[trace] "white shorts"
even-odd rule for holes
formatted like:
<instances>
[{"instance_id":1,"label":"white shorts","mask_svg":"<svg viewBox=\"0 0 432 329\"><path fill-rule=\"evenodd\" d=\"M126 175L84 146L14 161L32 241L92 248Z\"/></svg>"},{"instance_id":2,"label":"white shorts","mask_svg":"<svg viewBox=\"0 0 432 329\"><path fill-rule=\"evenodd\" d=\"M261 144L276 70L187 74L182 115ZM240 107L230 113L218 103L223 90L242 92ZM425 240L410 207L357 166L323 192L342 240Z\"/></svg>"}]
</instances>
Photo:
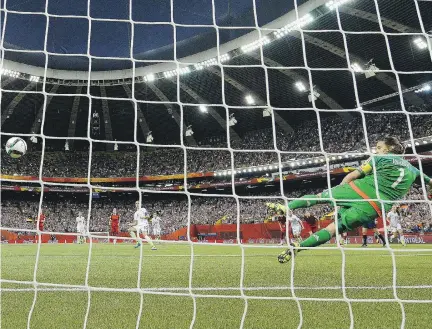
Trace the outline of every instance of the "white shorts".
<instances>
[{"instance_id":1,"label":"white shorts","mask_svg":"<svg viewBox=\"0 0 432 329\"><path fill-rule=\"evenodd\" d=\"M390 230L393 234L394 233L398 231L401 231L402 230L401 226L402 225L398 223L396 226L390 226Z\"/></svg>"},{"instance_id":2,"label":"white shorts","mask_svg":"<svg viewBox=\"0 0 432 329\"><path fill-rule=\"evenodd\" d=\"M161 235L161 228L159 227L153 227L153 235Z\"/></svg>"},{"instance_id":3,"label":"white shorts","mask_svg":"<svg viewBox=\"0 0 432 329\"><path fill-rule=\"evenodd\" d=\"M82 234L80 235L85 235L86 233L86 231L85 226L77 226L77 233Z\"/></svg>"},{"instance_id":4,"label":"white shorts","mask_svg":"<svg viewBox=\"0 0 432 329\"><path fill-rule=\"evenodd\" d=\"M134 226L135 230L136 228L137 234L143 233L142 234L148 235L149 229L148 225L138 225Z\"/></svg>"},{"instance_id":5,"label":"white shorts","mask_svg":"<svg viewBox=\"0 0 432 329\"><path fill-rule=\"evenodd\" d=\"M293 235L300 235L301 231L301 227L299 226L292 226L292 231Z\"/></svg>"}]
</instances>

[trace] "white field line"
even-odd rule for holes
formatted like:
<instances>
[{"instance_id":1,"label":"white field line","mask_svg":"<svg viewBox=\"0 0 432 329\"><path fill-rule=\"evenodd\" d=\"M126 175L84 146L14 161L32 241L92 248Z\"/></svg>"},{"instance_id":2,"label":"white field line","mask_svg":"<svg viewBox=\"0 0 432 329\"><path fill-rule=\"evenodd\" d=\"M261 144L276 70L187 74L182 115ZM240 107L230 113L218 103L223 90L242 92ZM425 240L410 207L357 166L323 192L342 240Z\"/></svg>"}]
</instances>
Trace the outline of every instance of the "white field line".
<instances>
[{"instance_id":1,"label":"white field line","mask_svg":"<svg viewBox=\"0 0 432 329\"><path fill-rule=\"evenodd\" d=\"M190 254L158 254L155 253L151 254L146 254L142 257L147 258L154 258L162 257L177 258L175 257L184 258L190 258ZM194 257L226 258L241 258L241 255L229 255L207 254L203 254L199 255L195 254ZM132 257L136 258L136 255L107 255L93 255L92 258L117 258L127 258ZM390 257L389 252L381 254L351 254L347 257L370 257L383 256ZM432 256L432 249L430 253L408 254L396 254L395 257L402 257L425 256ZM42 254L41 257L66 257L64 258L73 257L85 257L82 255L64 255L46 254ZM256 257L276 257L278 254L252 254L248 255L245 255L245 258ZM336 256L340 257L340 254L322 254L318 255L308 254L302 254L301 257L309 257ZM13 257L19 256L20 257L36 257L33 255L15 255L7 256L3 255L2 258ZM383 253L386 249L382 249Z\"/></svg>"},{"instance_id":2,"label":"white field line","mask_svg":"<svg viewBox=\"0 0 432 329\"><path fill-rule=\"evenodd\" d=\"M59 286L44 288L40 287L37 291L85 291L89 288L82 286L67 286L57 285ZM290 290L291 286L264 286L262 287L244 287L243 290L248 291L284 290ZM193 287L193 291L239 291L240 287ZM142 291L158 291L162 292L179 291L188 291L189 287L168 287L146 288L142 287ZM357 290L388 290L393 289L393 286L347 286L346 289ZM341 290L342 286L324 286L320 287L296 286L295 290ZM395 287L398 289L432 289L432 285L418 285L414 286L408 285L404 285ZM2 288L0 291L9 292L34 291L34 288ZM49 286L54 285L49 283L39 283L40 286ZM131 292L131 290L136 291L136 289L125 289L125 292ZM9 280L1 280L7 284L11 281ZM13 283L17 283L20 281L13 281ZM112 288L117 290L119 288ZM106 289L110 291L110 288Z\"/></svg>"}]
</instances>

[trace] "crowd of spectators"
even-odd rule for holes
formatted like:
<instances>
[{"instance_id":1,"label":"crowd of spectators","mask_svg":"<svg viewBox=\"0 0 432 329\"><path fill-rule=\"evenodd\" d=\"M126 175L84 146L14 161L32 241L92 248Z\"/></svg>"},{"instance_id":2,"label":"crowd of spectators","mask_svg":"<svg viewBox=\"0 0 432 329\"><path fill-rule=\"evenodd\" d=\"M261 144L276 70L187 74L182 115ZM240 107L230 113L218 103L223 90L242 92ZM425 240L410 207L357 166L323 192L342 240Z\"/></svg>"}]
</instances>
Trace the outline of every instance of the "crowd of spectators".
<instances>
[{"instance_id":1,"label":"crowd of spectators","mask_svg":"<svg viewBox=\"0 0 432 329\"><path fill-rule=\"evenodd\" d=\"M139 157L137 152L114 151L108 152L95 151L91 154L90 177L132 177L137 175L137 166L139 176L150 175L162 175L183 173L186 153L186 172L201 172L231 169L231 152L227 150L199 150L169 147L170 148L149 148L141 147ZM361 116L357 116L347 120L339 116L332 116L321 119L321 133L324 151L328 153L339 153L353 151L366 151L366 144ZM278 163L278 153L274 150L273 129L266 129L246 133L241 140L232 142L234 163L235 168ZM306 158L314 155L306 152L321 152L318 126L316 121L306 121L300 125L296 125L291 133L286 133L277 128L276 133L277 148L281 151L296 152L289 154L282 154L281 161ZM89 152L69 151L45 152L42 167L42 177L88 177L89 157ZM365 118L369 145L374 145L378 137L384 135L397 135L403 140L409 140L410 134L405 114L384 115L380 114L367 114ZM2 150L2 174L39 176L41 161L41 152L30 152L20 159L10 159ZM432 135L432 115L411 115L410 122L414 138ZM223 146L222 138L218 138L215 147ZM247 152L247 150L267 150L267 152Z\"/></svg>"},{"instance_id":2,"label":"crowd of spectators","mask_svg":"<svg viewBox=\"0 0 432 329\"><path fill-rule=\"evenodd\" d=\"M409 203L406 209L403 214L404 215L404 219L401 224L404 230L410 232L420 232L418 231L432 232L432 221L431 214L432 208L428 202L417 203ZM421 187L413 187L405 199L409 200L425 200L423 191Z\"/></svg>"},{"instance_id":3,"label":"crowd of spectators","mask_svg":"<svg viewBox=\"0 0 432 329\"><path fill-rule=\"evenodd\" d=\"M379 137L385 135L393 135L398 136L402 140L410 140L410 126L413 134L414 138L418 138L432 135L432 116L418 115L410 115L410 125L408 123L406 115L402 114L385 115L372 113L365 115L365 126L361 116L357 116L347 120L341 117L331 117L325 118L320 121L321 135L319 133L317 121L307 121L300 125L294 127L294 131L289 134L277 133L278 149L286 151L321 152L320 135L322 139L324 151L328 153L337 153L357 151L366 151L365 127L370 147L374 145Z\"/></svg>"},{"instance_id":4,"label":"crowd of spectators","mask_svg":"<svg viewBox=\"0 0 432 329\"><path fill-rule=\"evenodd\" d=\"M163 175L183 173L185 161L187 172L201 172L230 169L233 157L235 168L263 165L279 162L278 155L274 148L273 129L264 129L243 134L241 141L232 141L233 154L230 150L198 149L176 147L158 148L141 147L139 153L130 151L95 151L90 155L88 151L45 151L42 162L41 152L30 151L21 159L13 159L1 151L1 174L52 177L87 177L90 171L90 177L129 177L151 175ZM364 128L366 127L369 145L373 145L378 137L384 135L397 135L403 140L409 140L411 131L415 138L432 135L432 116L422 114L431 111L430 104L418 107L408 107L407 111L411 113L409 126L406 114L393 114L367 113L347 119L337 115L321 118L320 123L320 134L317 121L307 121L293 127L293 131L288 134L276 128L276 144L279 151L296 152L291 154L282 154L282 161L304 158L312 156L303 152L321 152L320 135L325 152L334 153L353 151L364 151L366 145ZM64 193L62 197L54 197L43 201L43 212L47 215L46 229L50 231L67 232L75 232L75 219L79 211L86 213L88 208L88 200L73 193ZM237 202L234 198L222 197L207 197L204 193L203 197L193 197L190 209L191 223L200 223L211 224L226 216L224 221L230 223L237 222ZM90 214L90 231L99 232L108 231L108 221L112 208L116 207L121 216L121 229L126 231L128 222L132 221L134 209L134 201L129 198L106 197L98 199L93 199ZM34 228L39 201L37 196L22 199L12 198L2 198L2 226L22 228L24 230ZM160 198L154 199L150 198L143 203L151 212L162 211L164 233L169 233L185 225L188 220L188 203L186 198ZM431 209L427 203L417 203L410 205L403 222L404 229L414 231L431 231ZM257 193L261 199L240 198L238 202L241 223L260 221L265 217L265 194ZM226 141L224 137L208 139L209 145L201 143L200 147L219 147L226 148ZM286 194L290 198L299 197L304 194L316 192L297 189ZM413 189L408 198L412 200L424 199L421 190ZM315 211L319 217L332 209L325 206L318 206ZM266 152L248 152L248 150L266 150Z\"/></svg>"},{"instance_id":5,"label":"crowd of spectators","mask_svg":"<svg viewBox=\"0 0 432 329\"><path fill-rule=\"evenodd\" d=\"M42 205L42 211L46 217L44 230L52 232L76 232L76 218L81 211L86 219L90 212L89 226L91 232L109 232L109 220L114 207L120 215L120 229L125 233L133 219L136 197L125 193L112 194L91 200L91 205L89 213L89 197L84 193L46 193ZM190 219L191 224L214 224L220 220L224 223L237 223L238 218L241 223L261 223L267 215L265 202L284 202L282 198L275 199L268 196L278 196L279 191L265 192L258 191L252 194L240 196L237 201L235 197L219 196L191 196ZM142 198L143 206L151 213L160 212L162 220L161 225L164 234L171 233L178 229L187 225L189 212L188 199L184 195L152 194L144 194ZM25 231L29 229L35 229L39 204L39 194L10 192L2 198L2 212L1 223L2 227L12 227ZM421 189L413 188L406 198L410 200L423 200L423 202L408 203L408 209L403 214L402 226L404 230L410 232L416 231L432 232L432 219L430 206L425 200ZM316 194L322 190L314 188L301 188L288 191L284 195L288 198L297 198L307 194ZM319 218L334 210L331 205L318 205L310 209L314 215ZM295 213L301 218L307 210L298 209Z\"/></svg>"}]
</instances>

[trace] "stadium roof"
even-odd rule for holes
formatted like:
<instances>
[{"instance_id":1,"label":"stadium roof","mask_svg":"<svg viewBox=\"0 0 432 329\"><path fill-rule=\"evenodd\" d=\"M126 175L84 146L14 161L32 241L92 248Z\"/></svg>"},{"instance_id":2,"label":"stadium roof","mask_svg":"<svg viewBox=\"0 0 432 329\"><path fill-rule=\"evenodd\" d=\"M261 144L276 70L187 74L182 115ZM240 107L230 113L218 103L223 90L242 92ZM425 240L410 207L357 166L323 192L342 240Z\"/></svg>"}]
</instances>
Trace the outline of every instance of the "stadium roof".
<instances>
[{"instance_id":1,"label":"stadium roof","mask_svg":"<svg viewBox=\"0 0 432 329\"><path fill-rule=\"evenodd\" d=\"M166 20L164 24L136 24L134 29L133 58L137 69L133 75L129 49L131 37L130 22L97 21L97 19L129 19L128 1L113 1L109 7L104 1L92 1L90 11L93 18L90 45L92 79L102 78L88 90L88 74L81 71L89 68L89 57L68 54L87 53L88 19L50 16L47 42L48 66L47 76L58 77L46 81L45 92L61 96L47 97L46 120L58 123L45 126L44 135L71 137L87 135L89 103L93 111L98 111L102 117L101 137L113 139L133 141L135 105L138 110L137 125L138 140L143 141L150 130L159 144L171 143L180 134L181 110L184 114L183 131L191 124L197 139L225 134L228 117L232 112L239 123L230 129L232 139L251 130L272 127L271 117L262 117L262 111L273 106L276 124L286 133L301 120L316 118L316 114L307 96L311 85L319 96L314 103L316 109L338 110L340 114L348 115L342 109L356 110L365 102L389 95L400 89L413 89L403 95L405 106L425 103L425 95L412 92L432 80L431 43L424 49L418 49L414 40L420 38L427 43L427 31L432 30L432 1L410 2L379 1L378 11L373 0L344 1L337 12L324 0L298 2L299 15L283 1L256 1L256 15L262 38L267 32L271 43L257 37L252 1L229 2L215 1L215 16L219 34L213 27L193 27L189 25L211 25L211 1L174 1L174 18L177 44L173 45L173 27L166 16L170 9L164 1L132 2L135 22ZM46 25L46 15L22 15L13 11L45 12L41 2L9 1L6 7L8 11L4 39L4 67L18 72L37 73L37 67L45 65L45 54L41 53ZM2 128L4 132L25 133L38 133L44 101L42 81L22 73L19 79L2 75L2 86L2 95ZM48 12L53 15L86 15L86 1L64 1L49 1ZM184 75L166 71L175 67L174 48L178 57L202 66L189 64L190 71ZM354 62L363 68L372 63L382 71L367 79L364 72L352 72ZM298 22L307 15L313 17L302 26L307 32L279 30L285 26ZM218 55L228 54L221 67L204 61L214 58ZM301 81L307 92L299 92L295 84ZM206 104L207 113L200 113L199 104ZM248 94L254 97L250 105L244 100ZM62 73L76 78L60 79ZM19 49L33 50L29 54ZM130 57L121 60L114 57ZM250 49L242 50L248 44Z\"/></svg>"},{"instance_id":2,"label":"stadium roof","mask_svg":"<svg viewBox=\"0 0 432 329\"><path fill-rule=\"evenodd\" d=\"M45 31L48 26L48 33L46 43L46 51L53 54L76 54L87 55L88 39L90 56L131 59L131 47L134 60L173 60L174 39L176 43L177 59L216 47L216 32L214 23L221 28L219 37L222 44L248 33L250 29L235 29L240 26L255 28L253 5L251 1L215 1L213 11L211 1L191 1L179 0L173 1L173 9L170 8L171 0L151 1L108 1L95 0L91 1L89 15L87 11L87 1L78 0L73 2L62 0L49 2L47 12L50 16L48 24L45 13L45 1L37 0L30 2L8 0L7 5L7 19L4 42L6 48L17 50L32 50L34 53L6 53L5 58L20 62L43 67L45 63L44 53ZM293 10L293 4L289 5L286 1L274 0L271 7L264 1L256 1L257 22L261 26L278 18L281 14ZM49 66L53 68L71 70L88 70L88 64L84 57L52 56ZM96 61L92 64L92 70L106 70L130 68L130 64L125 61ZM32 12L36 14L24 15L15 12ZM173 15L171 22L171 10Z\"/></svg>"}]
</instances>

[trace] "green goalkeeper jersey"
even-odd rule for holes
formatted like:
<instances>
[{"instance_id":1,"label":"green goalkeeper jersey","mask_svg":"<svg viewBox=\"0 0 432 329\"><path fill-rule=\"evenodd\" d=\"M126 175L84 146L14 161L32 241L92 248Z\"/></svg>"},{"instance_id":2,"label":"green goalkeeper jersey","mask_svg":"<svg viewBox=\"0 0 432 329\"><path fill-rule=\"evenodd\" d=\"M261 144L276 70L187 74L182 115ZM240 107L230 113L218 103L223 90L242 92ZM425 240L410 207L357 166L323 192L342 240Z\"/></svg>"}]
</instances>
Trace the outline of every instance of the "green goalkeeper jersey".
<instances>
[{"instance_id":1,"label":"green goalkeeper jersey","mask_svg":"<svg viewBox=\"0 0 432 329\"><path fill-rule=\"evenodd\" d=\"M402 199L415 181L422 173L408 162L400 156L390 154L373 156L368 160L358 169L365 177L356 181L356 182L359 187L366 187L367 190L373 189L375 192L375 181L373 168L375 168L377 177L376 178L378 185L379 198L385 200L395 200ZM423 175L425 184L430 184L431 178L424 174Z\"/></svg>"}]
</instances>

